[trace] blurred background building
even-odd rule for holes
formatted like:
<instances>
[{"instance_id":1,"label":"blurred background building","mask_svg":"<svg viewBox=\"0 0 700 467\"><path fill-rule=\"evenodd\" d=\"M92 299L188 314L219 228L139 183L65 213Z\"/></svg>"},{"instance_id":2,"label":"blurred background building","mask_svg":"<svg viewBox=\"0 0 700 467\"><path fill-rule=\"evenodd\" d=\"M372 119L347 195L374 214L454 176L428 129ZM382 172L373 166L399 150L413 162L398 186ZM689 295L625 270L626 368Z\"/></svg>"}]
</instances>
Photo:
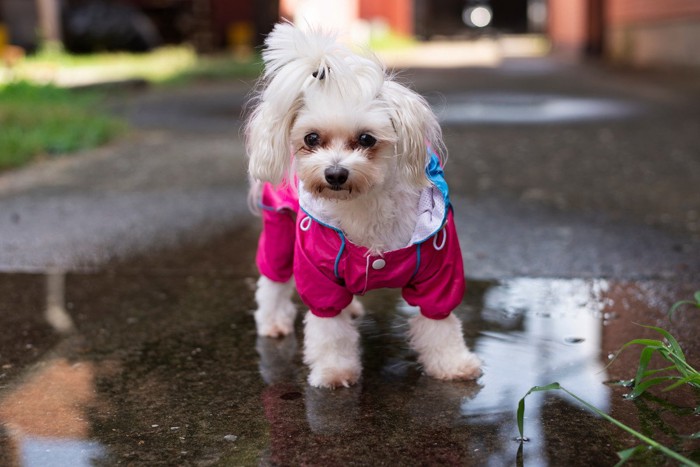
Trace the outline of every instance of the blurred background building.
<instances>
[{"instance_id":1,"label":"blurred background building","mask_svg":"<svg viewBox=\"0 0 700 467\"><path fill-rule=\"evenodd\" d=\"M209 53L240 47L253 47L260 44L264 36L280 17L320 24L345 31L361 41L378 34L390 34L428 41L436 39L468 39L483 36L538 34L549 40L555 53L575 58L589 56L642 66L700 66L700 0L384 0L215 0L0 0L0 48L7 44L19 46L30 52L47 43L62 43L67 50L79 53L106 50L144 51L165 44L190 43L200 52Z\"/></svg>"}]
</instances>

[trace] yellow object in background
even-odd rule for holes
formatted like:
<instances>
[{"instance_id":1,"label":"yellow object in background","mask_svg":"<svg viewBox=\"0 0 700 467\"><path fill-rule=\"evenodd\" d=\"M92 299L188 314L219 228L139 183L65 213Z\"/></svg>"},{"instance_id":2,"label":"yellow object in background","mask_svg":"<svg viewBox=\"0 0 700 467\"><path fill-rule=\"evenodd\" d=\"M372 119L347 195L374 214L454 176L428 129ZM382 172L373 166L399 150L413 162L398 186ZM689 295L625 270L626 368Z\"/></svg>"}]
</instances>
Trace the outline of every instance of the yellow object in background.
<instances>
[{"instance_id":1,"label":"yellow object in background","mask_svg":"<svg viewBox=\"0 0 700 467\"><path fill-rule=\"evenodd\" d=\"M253 38L254 30L253 25L249 22L236 22L229 25L227 29L227 44L229 49L239 58L247 58L251 55L253 47Z\"/></svg>"},{"instance_id":2,"label":"yellow object in background","mask_svg":"<svg viewBox=\"0 0 700 467\"><path fill-rule=\"evenodd\" d=\"M0 23L0 66L4 66L5 68L10 69L20 62L24 58L25 54L24 49L18 46L14 46L9 43L10 39L9 30L4 23Z\"/></svg>"},{"instance_id":3,"label":"yellow object in background","mask_svg":"<svg viewBox=\"0 0 700 467\"><path fill-rule=\"evenodd\" d=\"M9 43L9 32L5 24L0 23L0 54L2 54L4 50Z\"/></svg>"}]
</instances>

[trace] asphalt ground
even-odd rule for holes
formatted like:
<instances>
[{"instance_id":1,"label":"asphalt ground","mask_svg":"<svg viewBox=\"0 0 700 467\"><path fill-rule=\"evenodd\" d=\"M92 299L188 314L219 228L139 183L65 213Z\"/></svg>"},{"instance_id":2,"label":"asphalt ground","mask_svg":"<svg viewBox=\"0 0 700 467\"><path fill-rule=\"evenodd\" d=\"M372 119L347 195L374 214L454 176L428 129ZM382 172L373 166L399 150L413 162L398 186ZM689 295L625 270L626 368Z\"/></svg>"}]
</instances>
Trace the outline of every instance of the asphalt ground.
<instances>
[{"instance_id":1,"label":"asphalt ground","mask_svg":"<svg viewBox=\"0 0 700 467\"><path fill-rule=\"evenodd\" d=\"M494 68L414 69L401 72L400 77L428 96L442 120L450 157L447 171L465 253L465 269L470 277L489 279L519 276L661 278L694 276L700 272L700 223L698 135L700 131L699 91L696 82L683 74L644 73L560 63L547 59L509 60ZM245 208L245 157L241 135L242 110L252 83L240 82L200 84L178 89L154 89L120 95L114 99L115 110L131 121L134 130L129 137L105 148L0 175L0 270L89 267L166 245L189 241L254 221Z\"/></svg>"},{"instance_id":2,"label":"asphalt ground","mask_svg":"<svg viewBox=\"0 0 700 467\"><path fill-rule=\"evenodd\" d=\"M700 91L697 80L682 72L644 72L532 59L508 60L493 67L405 70L400 75L428 97L441 118L450 155L447 169L469 287L456 315L463 321L466 342L485 362L483 378L470 383L440 383L425 376L405 343L406 321L413 312L394 291L381 291L362 297L369 314L360 321L364 371L360 384L348 390L324 391L308 387L300 353L301 319L294 335L281 340L256 338L253 319L254 251L260 221L248 212L241 111L252 83L199 83L177 89L157 88L113 94L113 110L133 123L130 136L106 147L0 174L0 420L0 465L77 465L81 463L145 465L371 465L568 465L615 464L617 451L638 443L564 398L532 396L527 402L526 443L516 442L515 407L529 387L557 381L607 412L698 461L699 443L683 436L699 432L696 394L690 391L659 394L632 403L621 396L629 389L603 383L632 377L639 357L632 350L608 368L609 357L631 338L660 336L634 323L664 326L676 336L697 369L699 314L686 309L669 322L665 313L674 301L689 298L700 286L699 198L700 174ZM645 452L640 462L661 466L669 461L653 452Z\"/></svg>"}]
</instances>

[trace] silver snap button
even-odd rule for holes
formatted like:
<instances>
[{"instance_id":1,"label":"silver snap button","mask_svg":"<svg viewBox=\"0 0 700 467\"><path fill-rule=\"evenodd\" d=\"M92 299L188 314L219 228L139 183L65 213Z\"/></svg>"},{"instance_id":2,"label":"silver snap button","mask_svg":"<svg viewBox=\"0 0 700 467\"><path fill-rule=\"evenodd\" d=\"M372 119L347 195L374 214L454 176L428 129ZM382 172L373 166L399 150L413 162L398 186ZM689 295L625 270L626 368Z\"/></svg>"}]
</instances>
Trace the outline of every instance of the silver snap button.
<instances>
[{"instance_id":1,"label":"silver snap button","mask_svg":"<svg viewBox=\"0 0 700 467\"><path fill-rule=\"evenodd\" d=\"M385 267L386 263L387 262L383 259L379 258L379 259L374 260L372 264L372 268L376 270L379 270Z\"/></svg>"}]
</instances>

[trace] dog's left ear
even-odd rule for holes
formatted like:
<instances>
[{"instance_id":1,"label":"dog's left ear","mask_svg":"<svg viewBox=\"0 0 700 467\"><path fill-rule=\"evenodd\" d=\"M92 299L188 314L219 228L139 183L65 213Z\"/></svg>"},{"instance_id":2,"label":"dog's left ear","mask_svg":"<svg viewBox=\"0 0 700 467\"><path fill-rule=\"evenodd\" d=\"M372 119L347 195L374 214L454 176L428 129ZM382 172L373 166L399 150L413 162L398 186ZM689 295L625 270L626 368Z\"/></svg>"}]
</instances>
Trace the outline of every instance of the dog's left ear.
<instances>
[{"instance_id":1,"label":"dog's left ear","mask_svg":"<svg viewBox=\"0 0 700 467\"><path fill-rule=\"evenodd\" d=\"M426 100L415 92L394 81L386 80L381 91L381 98L387 103L398 138L397 149L398 155L401 159L401 167L408 182L418 186L426 186L429 182L426 176L425 169L428 158L428 148L430 147L442 160L444 144L442 140L442 132L436 117Z\"/></svg>"},{"instance_id":2,"label":"dog's left ear","mask_svg":"<svg viewBox=\"0 0 700 467\"><path fill-rule=\"evenodd\" d=\"M281 108L275 100L271 98L266 100L262 98L254 109L245 127L247 153L249 157L249 174L255 180L270 182L274 185L278 185L289 176L291 161L291 151L289 134L300 103L300 98L292 101L289 108L285 107Z\"/></svg>"}]
</instances>

